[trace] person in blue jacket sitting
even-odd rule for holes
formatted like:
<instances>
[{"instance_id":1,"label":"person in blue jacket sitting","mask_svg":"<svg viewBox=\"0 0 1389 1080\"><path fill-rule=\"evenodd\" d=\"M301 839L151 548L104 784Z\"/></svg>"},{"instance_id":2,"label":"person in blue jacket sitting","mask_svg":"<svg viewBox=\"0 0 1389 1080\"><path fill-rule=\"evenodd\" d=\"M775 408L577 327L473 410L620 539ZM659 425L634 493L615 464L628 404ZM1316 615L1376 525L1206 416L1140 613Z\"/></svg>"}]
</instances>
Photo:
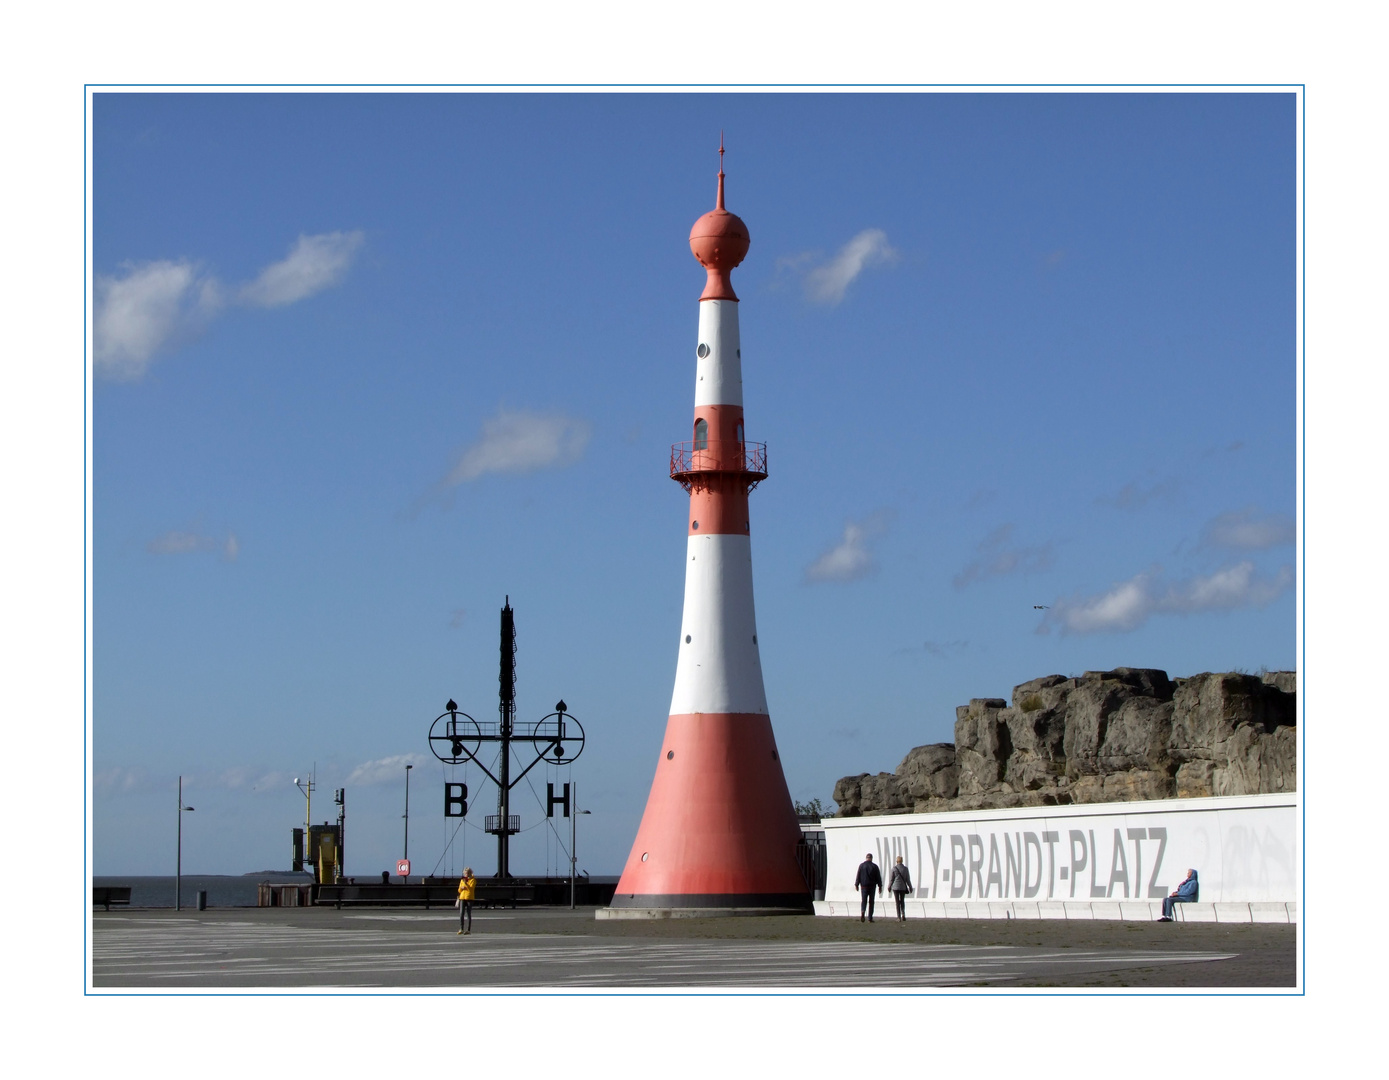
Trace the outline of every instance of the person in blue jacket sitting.
<instances>
[{"instance_id":1,"label":"person in blue jacket sitting","mask_svg":"<svg viewBox=\"0 0 1389 1080\"><path fill-rule=\"evenodd\" d=\"M1189 869L1187 876L1179 886L1167 897L1163 900L1162 915L1158 921L1174 921L1173 916L1174 905L1178 903L1197 902L1199 894L1198 877L1196 869Z\"/></svg>"}]
</instances>

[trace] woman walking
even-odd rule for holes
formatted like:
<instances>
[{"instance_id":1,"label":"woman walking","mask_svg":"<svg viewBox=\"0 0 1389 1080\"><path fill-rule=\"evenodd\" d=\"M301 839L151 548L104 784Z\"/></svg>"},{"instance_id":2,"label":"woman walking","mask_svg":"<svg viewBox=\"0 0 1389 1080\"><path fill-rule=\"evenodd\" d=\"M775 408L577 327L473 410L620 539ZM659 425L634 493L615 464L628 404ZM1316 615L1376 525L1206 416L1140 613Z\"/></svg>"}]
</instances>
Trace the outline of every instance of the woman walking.
<instances>
[{"instance_id":1,"label":"woman walking","mask_svg":"<svg viewBox=\"0 0 1389 1080\"><path fill-rule=\"evenodd\" d=\"M905 897L913 889L908 868L904 863L903 857L898 855L891 871L889 888L894 897L898 921L905 921Z\"/></svg>"}]
</instances>

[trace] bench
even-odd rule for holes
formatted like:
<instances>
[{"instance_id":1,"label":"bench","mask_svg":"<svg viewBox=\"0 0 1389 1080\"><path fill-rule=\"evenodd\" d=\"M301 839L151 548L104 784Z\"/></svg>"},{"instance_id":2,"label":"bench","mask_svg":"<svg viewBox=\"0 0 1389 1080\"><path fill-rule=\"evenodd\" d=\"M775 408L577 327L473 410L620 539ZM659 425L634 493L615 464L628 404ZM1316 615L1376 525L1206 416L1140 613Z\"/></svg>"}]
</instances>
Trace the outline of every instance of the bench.
<instances>
[{"instance_id":1,"label":"bench","mask_svg":"<svg viewBox=\"0 0 1389 1080\"><path fill-rule=\"evenodd\" d=\"M92 886L92 906L102 904L108 912L112 904L129 906L131 901L131 886Z\"/></svg>"}]
</instances>

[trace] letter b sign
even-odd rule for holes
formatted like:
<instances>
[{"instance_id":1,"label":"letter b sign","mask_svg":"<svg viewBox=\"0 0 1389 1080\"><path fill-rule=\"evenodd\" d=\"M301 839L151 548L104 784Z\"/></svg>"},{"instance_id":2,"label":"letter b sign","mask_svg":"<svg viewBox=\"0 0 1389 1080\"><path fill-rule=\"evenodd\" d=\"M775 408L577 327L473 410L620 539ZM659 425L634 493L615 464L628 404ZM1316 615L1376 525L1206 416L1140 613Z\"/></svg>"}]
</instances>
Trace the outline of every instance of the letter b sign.
<instances>
[{"instance_id":1,"label":"letter b sign","mask_svg":"<svg viewBox=\"0 0 1389 1080\"><path fill-rule=\"evenodd\" d=\"M466 784L456 783L445 783L445 817L465 817L467 812L467 801L468 790Z\"/></svg>"}]
</instances>

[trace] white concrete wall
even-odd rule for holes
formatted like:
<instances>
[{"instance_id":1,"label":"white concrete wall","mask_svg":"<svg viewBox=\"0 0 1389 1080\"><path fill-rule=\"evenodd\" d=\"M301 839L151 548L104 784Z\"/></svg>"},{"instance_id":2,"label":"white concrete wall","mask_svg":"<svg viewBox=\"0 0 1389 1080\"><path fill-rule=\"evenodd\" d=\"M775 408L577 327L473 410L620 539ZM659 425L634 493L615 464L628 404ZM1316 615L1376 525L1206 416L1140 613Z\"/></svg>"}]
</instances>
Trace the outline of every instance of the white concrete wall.
<instances>
[{"instance_id":1,"label":"white concrete wall","mask_svg":"<svg viewBox=\"0 0 1389 1080\"><path fill-rule=\"evenodd\" d=\"M819 915L859 915L859 897L852 886L858 866L871 851L886 883L896 856L902 855L916 886L908 901L908 917L1152 919L1160 913L1161 902L1194 866L1200 882L1199 904L1178 906L1178 917L1186 921L1295 921L1302 888L1300 812L1295 795L1169 800L934 814L890 815L824 820L829 868L825 900L815 905ZM885 891L883 899L890 915L893 901Z\"/></svg>"}]
</instances>

